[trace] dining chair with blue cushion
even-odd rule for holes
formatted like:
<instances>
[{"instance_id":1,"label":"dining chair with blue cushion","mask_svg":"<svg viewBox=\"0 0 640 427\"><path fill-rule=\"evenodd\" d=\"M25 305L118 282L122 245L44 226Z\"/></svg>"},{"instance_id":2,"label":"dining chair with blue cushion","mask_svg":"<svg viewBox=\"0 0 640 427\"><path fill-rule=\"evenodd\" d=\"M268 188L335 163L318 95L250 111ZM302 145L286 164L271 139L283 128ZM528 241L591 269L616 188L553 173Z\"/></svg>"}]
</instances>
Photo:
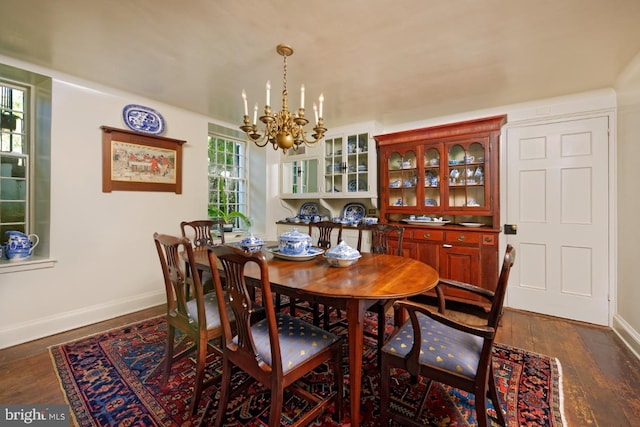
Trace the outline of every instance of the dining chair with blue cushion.
<instances>
[{"instance_id":1,"label":"dining chair with blue cushion","mask_svg":"<svg viewBox=\"0 0 640 427\"><path fill-rule=\"evenodd\" d=\"M206 361L209 354L222 355L221 344L215 345L214 339L220 341L222 334L222 328L217 297L214 293L205 293L199 275L187 275L185 266L195 271L196 266L192 244L189 239L162 234L154 233L154 241L161 264L167 298L167 338L161 387L166 390L169 377L173 363L196 351L196 371L193 396L189 408L191 414L195 414L203 389L219 381L220 376L215 376L204 383ZM182 333L181 339L176 344L176 329ZM233 322L233 313L229 310L228 316ZM187 299L187 289L192 293L192 297ZM184 349L176 354L176 349ZM185 348L185 341L189 345Z\"/></svg>"},{"instance_id":2,"label":"dining chair with blue cushion","mask_svg":"<svg viewBox=\"0 0 640 427\"><path fill-rule=\"evenodd\" d=\"M225 311L221 312L224 341L221 392L215 423L217 427L222 425L231 395L231 385L232 367L237 367L272 391L268 426L272 427L281 426L284 392L285 388L302 398L311 402L308 411L300 415L291 426L307 426L331 404L335 403L334 418L337 422L341 421L343 410L342 338L300 319L282 312L275 313L266 259L261 252L245 252L240 249L227 246L216 246L208 249L211 265L221 264L226 277L226 290L230 307L235 317L237 331L232 333L230 318ZM317 395L308 390L298 387L294 382L328 362L332 368L333 388L322 395ZM260 272L260 280L252 279L253 285L259 287L263 296L262 302L265 317L255 323L256 310L244 271L250 268ZM219 304L225 304L219 272L216 268L213 273Z\"/></svg>"},{"instance_id":3,"label":"dining chair with blue cushion","mask_svg":"<svg viewBox=\"0 0 640 427\"><path fill-rule=\"evenodd\" d=\"M398 301L394 304L396 308L405 308L409 314L409 320L387 341L382 349L380 395L381 425L388 426L391 419L402 425L423 426L421 418L427 402L426 397L434 380L474 394L477 425L481 427L488 427L487 396L492 400L498 423L505 427L505 418L496 388L492 356L495 337L503 311L503 304L510 271L515 259L515 250L511 245L507 245L502 267L495 292L469 284L445 279L441 279L436 288L438 298L445 298L441 287L448 286L475 294L489 301L491 305L486 324L479 326L465 324L454 320L419 303L407 301ZM414 380L420 376L429 380L428 387L423 396L423 400L414 417L410 417L406 412L392 411L390 394L392 370L397 374L397 369L408 372ZM444 304L439 304L441 310Z\"/></svg>"},{"instance_id":4,"label":"dining chair with blue cushion","mask_svg":"<svg viewBox=\"0 0 640 427\"><path fill-rule=\"evenodd\" d=\"M391 254L399 256L403 256L403 247L404 227L397 225L382 223L375 224L362 224L358 225L358 234L357 249L360 253L363 247L364 233L369 232L371 240L370 248L370 252L376 254ZM377 353L378 365L380 367L381 350L384 344L386 337L386 313L393 307L394 300L378 300L375 304L368 308L368 310L377 313L378 318L377 335L376 333L378 355Z\"/></svg>"}]
</instances>

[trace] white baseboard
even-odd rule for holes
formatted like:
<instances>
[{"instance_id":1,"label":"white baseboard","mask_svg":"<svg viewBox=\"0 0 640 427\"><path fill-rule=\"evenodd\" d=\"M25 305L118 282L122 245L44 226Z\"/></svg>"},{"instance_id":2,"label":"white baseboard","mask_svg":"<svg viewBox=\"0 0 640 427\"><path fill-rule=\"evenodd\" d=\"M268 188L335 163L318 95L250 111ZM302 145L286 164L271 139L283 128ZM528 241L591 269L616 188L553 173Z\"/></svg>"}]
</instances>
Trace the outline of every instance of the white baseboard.
<instances>
[{"instance_id":1,"label":"white baseboard","mask_svg":"<svg viewBox=\"0 0 640 427\"><path fill-rule=\"evenodd\" d=\"M640 359L640 334L627 323L623 318L616 314L613 318L613 322L612 329L622 340L638 359Z\"/></svg>"},{"instance_id":2,"label":"white baseboard","mask_svg":"<svg viewBox=\"0 0 640 427\"><path fill-rule=\"evenodd\" d=\"M91 324L162 304L166 303L166 296L165 291L144 294L119 300L110 301L100 304L36 319L0 329L0 349L5 348Z\"/></svg>"}]
</instances>

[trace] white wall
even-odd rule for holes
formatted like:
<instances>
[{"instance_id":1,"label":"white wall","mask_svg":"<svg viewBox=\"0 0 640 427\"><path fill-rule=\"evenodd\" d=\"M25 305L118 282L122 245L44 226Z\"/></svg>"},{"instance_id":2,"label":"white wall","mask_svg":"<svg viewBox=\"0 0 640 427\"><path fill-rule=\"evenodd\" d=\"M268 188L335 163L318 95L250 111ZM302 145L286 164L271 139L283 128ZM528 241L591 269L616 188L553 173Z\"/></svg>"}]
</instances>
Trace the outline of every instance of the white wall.
<instances>
[{"instance_id":1,"label":"white wall","mask_svg":"<svg viewBox=\"0 0 640 427\"><path fill-rule=\"evenodd\" d=\"M51 257L57 260L53 268L0 274L0 349L9 346L159 304L165 301L164 287L152 237L154 231L180 235L179 221L204 218L207 212L207 137L208 123L214 120L166 105L84 82L1 57L0 62L53 77L51 155ZM160 192L102 192L101 125L126 129L121 118L123 106L131 103L140 104L153 108L162 114L167 125L164 136L187 141L183 146L183 194ZM266 212L266 201L263 197L268 185L264 149L250 152L252 193L260 196L253 202L257 212ZM273 225L273 219L262 215L255 215L254 231L264 234L266 220Z\"/></svg>"},{"instance_id":2,"label":"white wall","mask_svg":"<svg viewBox=\"0 0 640 427\"><path fill-rule=\"evenodd\" d=\"M613 328L640 357L640 287L638 283L640 279L640 264L637 257L640 240L640 229L637 225L640 208L640 199L638 195L640 148L640 53L619 77L616 89L618 96L618 209L618 256L617 273L618 277L617 300L617 312L614 317Z\"/></svg>"}]
</instances>

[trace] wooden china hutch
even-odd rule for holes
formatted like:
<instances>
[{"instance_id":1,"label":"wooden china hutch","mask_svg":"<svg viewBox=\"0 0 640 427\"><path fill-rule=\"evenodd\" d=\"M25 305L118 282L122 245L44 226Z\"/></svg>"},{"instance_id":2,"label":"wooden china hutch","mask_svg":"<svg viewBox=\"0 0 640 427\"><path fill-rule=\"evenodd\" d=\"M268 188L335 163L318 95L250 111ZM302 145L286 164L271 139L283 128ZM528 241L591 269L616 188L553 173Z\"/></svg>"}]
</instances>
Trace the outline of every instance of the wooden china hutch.
<instances>
[{"instance_id":1,"label":"wooden china hutch","mask_svg":"<svg viewBox=\"0 0 640 427\"><path fill-rule=\"evenodd\" d=\"M441 277L467 282L492 290L496 288L499 266L498 237L501 232L499 190L499 139L501 128L506 122L506 115L485 118L375 136L378 148L379 194L380 221L400 224L405 227L402 254L422 261L436 268ZM473 299L463 292L447 290L448 298L465 302L484 305L485 300Z\"/></svg>"}]
</instances>

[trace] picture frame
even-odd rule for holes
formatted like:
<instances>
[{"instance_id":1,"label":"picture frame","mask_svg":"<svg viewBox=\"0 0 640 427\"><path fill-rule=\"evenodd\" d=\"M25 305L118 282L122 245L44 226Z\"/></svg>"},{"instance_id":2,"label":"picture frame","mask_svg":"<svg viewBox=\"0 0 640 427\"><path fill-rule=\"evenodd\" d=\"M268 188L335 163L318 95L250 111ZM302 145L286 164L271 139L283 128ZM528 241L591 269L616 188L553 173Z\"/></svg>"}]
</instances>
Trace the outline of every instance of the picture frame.
<instances>
[{"instance_id":1,"label":"picture frame","mask_svg":"<svg viewBox=\"0 0 640 427\"><path fill-rule=\"evenodd\" d=\"M101 126L102 132L102 192L123 191L149 191L182 193L182 145L187 141L138 133L132 131L105 126Z\"/></svg>"}]
</instances>

